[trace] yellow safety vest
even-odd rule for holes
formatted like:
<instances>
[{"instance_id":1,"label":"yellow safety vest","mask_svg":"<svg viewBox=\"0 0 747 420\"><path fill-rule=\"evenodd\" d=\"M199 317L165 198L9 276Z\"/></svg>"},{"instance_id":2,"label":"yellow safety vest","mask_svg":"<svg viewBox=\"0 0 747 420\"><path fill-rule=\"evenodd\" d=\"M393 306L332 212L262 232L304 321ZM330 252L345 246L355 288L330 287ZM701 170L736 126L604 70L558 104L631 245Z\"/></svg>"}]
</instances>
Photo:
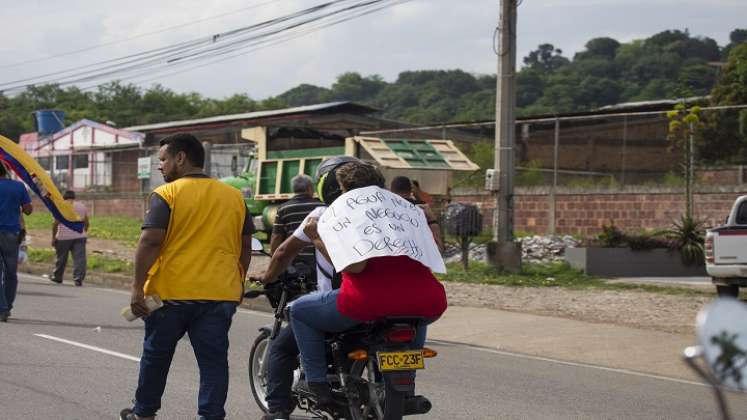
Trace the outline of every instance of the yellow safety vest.
<instances>
[{"instance_id":1,"label":"yellow safety vest","mask_svg":"<svg viewBox=\"0 0 747 420\"><path fill-rule=\"evenodd\" d=\"M210 178L184 177L159 187L153 192L163 198L170 208L170 218L165 238L158 258L149 271L144 288L145 295L156 294L163 300L195 300L240 301L243 282L239 260L242 241L242 230L246 209L241 193L237 189Z\"/></svg>"}]
</instances>

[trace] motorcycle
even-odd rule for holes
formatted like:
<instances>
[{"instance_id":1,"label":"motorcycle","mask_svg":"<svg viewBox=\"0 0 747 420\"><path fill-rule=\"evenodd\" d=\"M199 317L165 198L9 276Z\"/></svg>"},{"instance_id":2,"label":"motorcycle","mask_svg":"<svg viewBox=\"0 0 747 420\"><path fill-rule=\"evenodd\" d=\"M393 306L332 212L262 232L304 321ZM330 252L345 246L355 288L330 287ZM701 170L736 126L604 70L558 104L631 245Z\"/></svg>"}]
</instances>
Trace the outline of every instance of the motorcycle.
<instances>
[{"instance_id":1,"label":"motorcycle","mask_svg":"<svg viewBox=\"0 0 747 420\"><path fill-rule=\"evenodd\" d=\"M687 365L709 384L713 390L722 419L727 420L732 419L724 396L724 390L739 392L747 392L747 326L744 322L747 317L747 307L745 303L732 298L719 298L705 307L698 315L696 323L696 333L698 345L686 348L683 352L683 358Z\"/></svg>"},{"instance_id":2,"label":"motorcycle","mask_svg":"<svg viewBox=\"0 0 747 420\"><path fill-rule=\"evenodd\" d=\"M330 420L344 419L355 420L400 420L406 415L425 414L432 408L428 398L414 395L416 370L425 368L425 359L436 357L438 352L428 348L414 348L413 344L416 334L416 329L425 319L415 317L391 317L358 325L352 329L327 336L326 345L328 360L328 377L335 403L333 407L318 407L314 396L303 392L297 385L305 377L301 366L294 373L292 396L298 408L314 416ZM252 393L257 404L263 412L267 412L267 367L264 363L270 344L288 318L288 304L296 298L313 290L313 285L309 284L307 267L290 266L278 281L260 290L250 290L245 293L245 298L267 297L274 310L274 322L270 325L262 327L251 348L248 366L249 379Z\"/></svg>"}]
</instances>

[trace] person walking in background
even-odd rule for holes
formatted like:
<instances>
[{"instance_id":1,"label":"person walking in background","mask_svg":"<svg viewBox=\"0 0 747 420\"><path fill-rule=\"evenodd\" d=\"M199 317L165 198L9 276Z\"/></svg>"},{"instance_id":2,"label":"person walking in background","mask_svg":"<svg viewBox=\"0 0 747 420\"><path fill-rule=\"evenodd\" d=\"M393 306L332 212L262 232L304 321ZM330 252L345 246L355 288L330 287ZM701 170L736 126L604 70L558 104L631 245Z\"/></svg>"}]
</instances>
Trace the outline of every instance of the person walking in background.
<instances>
[{"instance_id":1,"label":"person walking in background","mask_svg":"<svg viewBox=\"0 0 747 420\"><path fill-rule=\"evenodd\" d=\"M56 260L55 269L49 280L59 284L62 283L65 269L67 264L68 254L72 253L73 261L73 279L76 286L81 286L85 278L86 272L86 247L87 233L89 226L89 220L87 208L82 202L76 200L76 196L74 191L66 190L62 197L71 204L75 211L82 219L84 226L83 232L79 233L54 220L52 227L52 245L55 249L56 255Z\"/></svg>"},{"instance_id":2,"label":"person walking in background","mask_svg":"<svg viewBox=\"0 0 747 420\"><path fill-rule=\"evenodd\" d=\"M21 211L28 216L33 210L30 197L23 183L8 178L8 169L0 162L0 322L6 322L11 315L11 311L16 296L17 284L17 268L21 229Z\"/></svg>"},{"instance_id":3,"label":"person walking in background","mask_svg":"<svg viewBox=\"0 0 747 420\"><path fill-rule=\"evenodd\" d=\"M177 344L184 335L188 334L199 368L198 418L205 420L224 420L229 380L228 361L229 331L236 308L243 296L243 281L251 260L251 236L254 229L250 215L240 191L204 174L205 152L201 143L192 134L177 134L160 140L159 169L167 183L157 188L150 197L150 208L146 214L135 255L135 276L132 286L130 307L134 315L144 317L145 334L134 406L120 411L120 420L152 420L160 408L170 366ZM165 304L150 314L145 302L145 295L157 295Z\"/></svg>"}]
</instances>

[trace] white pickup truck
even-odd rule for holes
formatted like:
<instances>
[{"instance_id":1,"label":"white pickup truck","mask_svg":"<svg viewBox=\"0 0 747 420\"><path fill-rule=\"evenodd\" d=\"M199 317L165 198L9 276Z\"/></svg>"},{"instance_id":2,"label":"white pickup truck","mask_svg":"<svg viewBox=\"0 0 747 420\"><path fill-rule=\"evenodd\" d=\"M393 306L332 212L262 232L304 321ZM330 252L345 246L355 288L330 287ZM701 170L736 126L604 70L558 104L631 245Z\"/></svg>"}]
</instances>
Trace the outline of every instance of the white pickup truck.
<instances>
[{"instance_id":1,"label":"white pickup truck","mask_svg":"<svg viewBox=\"0 0 747 420\"><path fill-rule=\"evenodd\" d=\"M706 231L705 248L706 269L716 287L719 296L738 296L740 287L747 287L747 194L737 198L733 205L724 225Z\"/></svg>"}]
</instances>

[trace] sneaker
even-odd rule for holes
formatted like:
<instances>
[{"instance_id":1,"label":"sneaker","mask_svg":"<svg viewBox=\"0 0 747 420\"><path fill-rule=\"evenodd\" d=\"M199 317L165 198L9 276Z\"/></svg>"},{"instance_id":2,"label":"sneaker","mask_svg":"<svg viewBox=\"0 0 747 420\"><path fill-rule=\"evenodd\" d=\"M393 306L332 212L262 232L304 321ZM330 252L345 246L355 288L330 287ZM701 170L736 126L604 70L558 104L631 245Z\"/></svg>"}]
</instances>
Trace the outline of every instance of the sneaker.
<instances>
[{"instance_id":1,"label":"sneaker","mask_svg":"<svg viewBox=\"0 0 747 420\"><path fill-rule=\"evenodd\" d=\"M282 412L268 412L262 416L260 420L289 420L290 416L290 414Z\"/></svg>"},{"instance_id":2,"label":"sneaker","mask_svg":"<svg viewBox=\"0 0 747 420\"><path fill-rule=\"evenodd\" d=\"M0 322L7 322L8 319L10 315L10 312L8 311L6 312L0 313Z\"/></svg>"},{"instance_id":3,"label":"sneaker","mask_svg":"<svg viewBox=\"0 0 747 420\"><path fill-rule=\"evenodd\" d=\"M77 285L78 287L82 286L82 281L76 281L74 282L76 287Z\"/></svg>"},{"instance_id":4,"label":"sneaker","mask_svg":"<svg viewBox=\"0 0 747 420\"><path fill-rule=\"evenodd\" d=\"M49 276L49 280L54 283L61 284L62 282L62 280L58 280L53 277L55 276Z\"/></svg>"},{"instance_id":5,"label":"sneaker","mask_svg":"<svg viewBox=\"0 0 747 420\"><path fill-rule=\"evenodd\" d=\"M122 410L121 409L119 416L119 420L143 420L148 419L152 420L156 417L145 417L143 418L136 416L131 408L126 408Z\"/></svg>"},{"instance_id":6,"label":"sneaker","mask_svg":"<svg viewBox=\"0 0 747 420\"><path fill-rule=\"evenodd\" d=\"M136 416L133 412L131 408L126 408L120 411L119 420L137 420Z\"/></svg>"}]
</instances>

